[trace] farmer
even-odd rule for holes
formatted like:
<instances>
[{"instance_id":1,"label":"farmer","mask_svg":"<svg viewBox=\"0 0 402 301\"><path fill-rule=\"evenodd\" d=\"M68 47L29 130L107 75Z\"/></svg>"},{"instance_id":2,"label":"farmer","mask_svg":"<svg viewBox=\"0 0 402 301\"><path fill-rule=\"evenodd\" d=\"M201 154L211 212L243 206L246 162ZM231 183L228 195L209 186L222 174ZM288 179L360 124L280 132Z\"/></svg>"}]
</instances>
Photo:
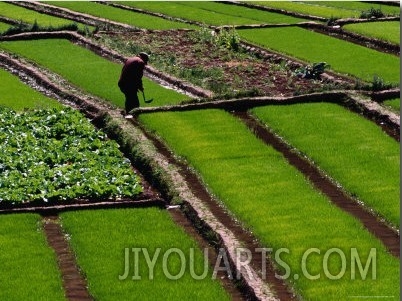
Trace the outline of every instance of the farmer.
<instances>
[{"instance_id":1,"label":"farmer","mask_svg":"<svg viewBox=\"0 0 402 301\"><path fill-rule=\"evenodd\" d=\"M132 109L139 107L139 100L137 94L138 90L140 91L144 91L142 80L143 74L144 69L147 64L149 59L149 55L145 52L141 52L138 56L128 58L125 62L118 83L119 88L125 95L125 110L127 115Z\"/></svg>"}]
</instances>

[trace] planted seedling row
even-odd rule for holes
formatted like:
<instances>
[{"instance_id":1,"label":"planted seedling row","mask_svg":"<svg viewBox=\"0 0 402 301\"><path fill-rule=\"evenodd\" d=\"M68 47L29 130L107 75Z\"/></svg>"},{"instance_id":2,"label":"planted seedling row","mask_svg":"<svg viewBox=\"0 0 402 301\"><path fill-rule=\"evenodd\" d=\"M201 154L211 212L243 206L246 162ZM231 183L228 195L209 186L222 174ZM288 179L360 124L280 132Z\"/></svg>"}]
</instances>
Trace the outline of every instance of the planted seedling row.
<instances>
[{"instance_id":1,"label":"planted seedling row","mask_svg":"<svg viewBox=\"0 0 402 301\"><path fill-rule=\"evenodd\" d=\"M399 195L399 143L388 136L379 127L359 116L350 112L335 104L322 103L285 106L275 106L256 108L252 110L253 113L299 151L308 157L327 174L346 190L349 194L354 196L390 223L399 228L400 212Z\"/></svg>"},{"instance_id":2,"label":"planted seedling row","mask_svg":"<svg viewBox=\"0 0 402 301\"><path fill-rule=\"evenodd\" d=\"M118 88L117 83L121 70L121 64L115 63L101 57L86 49L73 44L66 40L58 39L5 42L0 43L0 48L22 55L51 70L59 74L73 84L90 93L108 101L118 107L124 108L124 96ZM150 104L173 104L189 98L184 95L160 86L148 79L144 77L144 87L145 91L152 91L152 97L158 101ZM51 57L47 56L50 49L57 50L58 56ZM86 68L80 68L80 66L86 66Z\"/></svg>"},{"instance_id":3,"label":"planted seedling row","mask_svg":"<svg viewBox=\"0 0 402 301\"><path fill-rule=\"evenodd\" d=\"M119 24L126 24L132 26L133 28L156 29L167 29L190 28L194 28L193 25L172 21L141 13L124 10L114 7L101 4L102 3L88 2L74 3L66 1L61 1L57 2L43 2L53 6L66 8L72 11L90 15L102 19L106 19Z\"/></svg>"},{"instance_id":4,"label":"planted seedling row","mask_svg":"<svg viewBox=\"0 0 402 301\"><path fill-rule=\"evenodd\" d=\"M251 42L272 50L290 55L311 63L314 62L325 62L329 64L334 71L351 75L364 81L372 82L377 76L387 83L399 83L399 57L392 55L378 52L374 50L304 29L295 27L289 27L287 28L280 28L241 30L239 33L241 37ZM350 53L353 53L353 62L350 61ZM306 47L306 45L314 45L314 47ZM288 37L285 39L281 38L284 36Z\"/></svg>"},{"instance_id":5,"label":"planted seedling row","mask_svg":"<svg viewBox=\"0 0 402 301\"><path fill-rule=\"evenodd\" d=\"M380 257L388 263L392 261L397 264L398 260L389 255L380 242L370 236L355 219L328 204L325 198L316 193L302 177L285 163L279 154L264 146L250 135L245 128L222 111L207 111L172 113L160 113L141 115L140 119L146 126L155 131L166 141L176 154L186 158L193 167L198 171L209 188L242 223L245 227L254 233L265 246L275 249L288 248L292 251L289 257L292 271L299 275L297 260L303 251L316 244L323 250L331 248L335 244L345 251L356 243L356 237L360 237L358 246L360 250L375 247L378 251L382 249ZM346 296L351 290L363 293L373 289L369 283L361 281L351 282L345 279L333 282L321 278L314 283L306 279L298 279L291 274L292 282L302 297L318 299L337 289L337 297ZM389 271L389 279L382 278L384 287L391 289L396 266L382 266Z\"/></svg>"},{"instance_id":6,"label":"planted seedling row","mask_svg":"<svg viewBox=\"0 0 402 301\"><path fill-rule=\"evenodd\" d=\"M0 5L1 16L14 20L25 23L33 25L34 24L39 27L40 26L44 28L55 28L74 24L78 27L76 29L85 30L86 26L84 24L61 18L56 17L41 13L11 4L12 3L1 2Z\"/></svg>"}]
</instances>

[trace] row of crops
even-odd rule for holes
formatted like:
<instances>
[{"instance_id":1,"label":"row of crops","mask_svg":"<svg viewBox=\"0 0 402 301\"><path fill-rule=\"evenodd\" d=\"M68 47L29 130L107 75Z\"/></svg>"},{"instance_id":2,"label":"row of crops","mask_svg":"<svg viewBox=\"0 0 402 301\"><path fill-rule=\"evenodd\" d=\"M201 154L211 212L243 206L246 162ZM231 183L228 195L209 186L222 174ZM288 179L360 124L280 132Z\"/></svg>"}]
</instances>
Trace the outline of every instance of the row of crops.
<instances>
[{"instance_id":1,"label":"row of crops","mask_svg":"<svg viewBox=\"0 0 402 301\"><path fill-rule=\"evenodd\" d=\"M141 114L136 119L148 133L157 137L178 157L194 170L218 201L263 247L275 250L287 249L275 263L286 283L301 300L339 300L367 298L399 299L400 260L357 219L335 206L326 195L316 190L306 176L289 164L280 152L258 139L242 121L229 112L215 109ZM61 200L135 198L142 192L141 182L119 150L118 145L92 126L83 116L21 83L15 75L0 68L0 77L5 84L0 87L0 119L4 130L0 137L3 146L0 158L0 201L14 204L36 201L55 203ZM165 299L225 300L231 298L220 282L212 277L215 262L211 262L204 277L193 277L204 272L205 257L197 242L173 221L168 211L157 208L140 209L98 210L59 213L57 221L62 227L88 285L89 292L96 300ZM273 105L253 109L247 112L305 157L378 219L393 229L400 229L399 144L369 120L323 98L319 104ZM308 19L226 3L203 2L120 2L96 3L84 2L48 2L48 4L140 28L164 30L183 28L197 30L198 25L296 24ZM44 219L36 214L0 215L1 258L6 265L0 275L0 299L15 300L65 299L62 276L57 266L57 259L47 244L43 228ZM237 30L241 39L306 62L327 61L334 71L368 83L375 77L394 86L399 85L399 57L295 26ZM0 50L37 65L61 77L81 93L95 96L101 104L116 110L124 109L124 99L116 84L122 66L66 39L40 39L0 42ZM335 3L281 2L262 2L255 4L323 17L358 17L361 11L378 8L378 4L350 2ZM31 24L53 26L72 22L1 1L0 16ZM146 94L156 100L149 106L166 106L191 101L191 97L166 88L145 77L144 84ZM392 21L347 29L399 44L399 22ZM379 6L387 15L399 14L399 9L385 5ZM361 261L356 274L351 265L356 255L352 250L357 252ZM189 249L195 252L183 261L193 266L184 268L180 250L188 257ZM399 111L399 98L389 103ZM0 31L6 32L10 25L0 25ZM132 47L132 55L142 48ZM129 273L123 278L129 260ZM131 10L146 10L154 15ZM88 28L81 19L80 28ZM312 254L306 262L306 251ZM154 13L163 13L164 19Z\"/></svg>"}]
</instances>

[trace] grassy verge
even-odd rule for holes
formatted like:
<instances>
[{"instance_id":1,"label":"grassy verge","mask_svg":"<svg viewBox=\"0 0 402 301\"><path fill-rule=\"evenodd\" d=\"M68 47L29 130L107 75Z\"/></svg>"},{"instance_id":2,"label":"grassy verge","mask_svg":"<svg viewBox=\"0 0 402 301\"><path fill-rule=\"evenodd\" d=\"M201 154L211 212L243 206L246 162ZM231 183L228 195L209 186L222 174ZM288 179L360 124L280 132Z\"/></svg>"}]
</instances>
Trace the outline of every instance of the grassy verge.
<instances>
[{"instance_id":1,"label":"grassy verge","mask_svg":"<svg viewBox=\"0 0 402 301\"><path fill-rule=\"evenodd\" d=\"M165 1L149 1L145 2L121 2L122 4L136 7L155 12L160 12L172 16L200 22L203 23L213 25L240 25L249 24L268 23L272 24L281 23L288 23L292 24L304 21L306 21L302 19L279 14L261 11L259 10L230 5L205 1L187 1L183 2Z\"/></svg>"},{"instance_id":2,"label":"grassy verge","mask_svg":"<svg viewBox=\"0 0 402 301\"><path fill-rule=\"evenodd\" d=\"M358 15L357 11L344 8L338 8L319 5L319 2L310 4L304 2L276 1L243 1L248 3L255 4L278 9L285 9L285 10L299 13L327 18L336 17L336 18L353 17Z\"/></svg>"},{"instance_id":3,"label":"grassy verge","mask_svg":"<svg viewBox=\"0 0 402 301\"><path fill-rule=\"evenodd\" d=\"M270 49L290 55L310 63L319 62L327 62L334 71L351 75L368 82L372 82L375 74L384 80L384 81L399 84L399 57L377 51L321 34L304 29L295 27L282 28L259 29L241 30L238 31L241 37L249 41Z\"/></svg>"},{"instance_id":4,"label":"grassy verge","mask_svg":"<svg viewBox=\"0 0 402 301\"><path fill-rule=\"evenodd\" d=\"M22 83L18 77L0 68L0 79L2 84L0 87L0 106L5 106L17 111L21 111L28 108L42 109L47 108L58 107L62 107L60 103L50 98Z\"/></svg>"},{"instance_id":5,"label":"grassy verge","mask_svg":"<svg viewBox=\"0 0 402 301\"><path fill-rule=\"evenodd\" d=\"M121 70L122 65L110 61L95 54L91 51L73 44L66 40L55 39L43 40L8 42L0 42L0 48L16 53L36 62L41 65L59 74L73 84L88 92L104 99L112 103L118 107L124 108L124 96L119 89L117 85ZM144 87L147 98L155 98L151 105L157 106L167 104L175 104L187 99L189 97L171 90L162 87L150 80L143 78ZM144 103L140 94L139 97L141 106L150 105ZM49 55L50 50L54 55Z\"/></svg>"},{"instance_id":6,"label":"grassy verge","mask_svg":"<svg viewBox=\"0 0 402 301\"><path fill-rule=\"evenodd\" d=\"M389 107L393 110L397 112L399 114L401 109L400 104L400 98L395 99L383 101L385 102L383 104Z\"/></svg>"},{"instance_id":7,"label":"grassy verge","mask_svg":"<svg viewBox=\"0 0 402 301\"><path fill-rule=\"evenodd\" d=\"M1 34L5 31L9 29L9 28L13 26L7 23L0 22L0 34Z\"/></svg>"},{"instance_id":8,"label":"grassy verge","mask_svg":"<svg viewBox=\"0 0 402 301\"><path fill-rule=\"evenodd\" d=\"M374 22L355 24L349 24L342 27L346 30L358 33L359 34L384 40L396 44L400 45L400 22L394 21L390 22Z\"/></svg>"},{"instance_id":9,"label":"grassy verge","mask_svg":"<svg viewBox=\"0 0 402 301\"><path fill-rule=\"evenodd\" d=\"M398 6L390 5L386 3L376 2L378 3L372 2L368 2L364 3L359 1L348 0L346 1L320 1L319 5L330 7L340 8L359 11L359 12L366 11L370 10L372 8L376 9L380 9L384 14L391 15L399 15L400 11ZM306 1L306 3L313 4L318 4L313 1Z\"/></svg>"},{"instance_id":10,"label":"grassy verge","mask_svg":"<svg viewBox=\"0 0 402 301\"><path fill-rule=\"evenodd\" d=\"M381 295L385 294L394 296L393 300L398 300L399 290L395 284L399 279L399 261L387 253L382 244L374 238L353 218L329 203L325 197L316 192L298 171L288 165L282 156L252 135L244 124L222 111L211 110L180 113L163 113L140 115L140 121L163 138L176 154L187 159L194 168L198 171L209 188L240 221L256 235L263 245L271 247L274 251L284 248L290 252L282 257L289 267L288 272L284 271L282 275L287 275L299 294L307 300L344 300L356 295ZM351 248L355 248L364 255L364 263L371 248L375 248L377 253L376 280L362 278L351 280L352 271L348 269L343 276L335 281L325 276L322 264L324 254L333 248L341 249L350 264ZM307 262L307 269L311 274L320 275L315 281L306 276L301 265L303 253L311 248L320 249L320 255L314 256ZM341 268L336 259L331 268L331 274L337 274Z\"/></svg>"},{"instance_id":11,"label":"grassy verge","mask_svg":"<svg viewBox=\"0 0 402 301\"><path fill-rule=\"evenodd\" d=\"M0 299L3 300L65 300L61 277L57 264L55 254L48 246L44 235L41 229L40 218L38 215L28 214L20 214L16 215L0 215L0 243L1 249L0 256L0 260L2 264L0 275Z\"/></svg>"},{"instance_id":12,"label":"grassy verge","mask_svg":"<svg viewBox=\"0 0 402 301\"><path fill-rule=\"evenodd\" d=\"M24 22L30 24L36 23L44 27L58 27L67 25L72 24L71 20L56 17L41 13L21 7L4 2L0 2L0 14L5 17L16 20ZM78 27L80 30L84 30L87 28L92 28L84 24L78 23Z\"/></svg>"},{"instance_id":13,"label":"grassy verge","mask_svg":"<svg viewBox=\"0 0 402 301\"><path fill-rule=\"evenodd\" d=\"M376 9L381 9L385 13L399 15L399 9L396 7L389 6L376 3L365 3L354 1L317 1L313 2L303 1L298 2L282 1L253 1L252 3L279 9L284 9L290 11L327 18L347 18L351 17L358 18L361 12L368 10L372 7Z\"/></svg>"},{"instance_id":14,"label":"grassy verge","mask_svg":"<svg viewBox=\"0 0 402 301\"><path fill-rule=\"evenodd\" d=\"M350 112L339 105L326 103L317 103L286 106L272 106L252 109L253 113L292 145L310 158L321 168L344 187L349 193L356 196L368 206L373 209L388 221L399 227L400 222L399 185L400 174L399 169L400 162L399 157L400 148L398 143L383 132L378 126L356 114Z\"/></svg>"},{"instance_id":15,"label":"grassy verge","mask_svg":"<svg viewBox=\"0 0 402 301\"><path fill-rule=\"evenodd\" d=\"M133 12L97 3L91 3L87 1L80 2L60 1L52 1L46 3L56 6L67 8L71 10L103 18L117 22L127 24L137 28L167 30L165 29L191 28L195 28L195 26L183 23L168 20L161 18L140 13Z\"/></svg>"},{"instance_id":16,"label":"grassy verge","mask_svg":"<svg viewBox=\"0 0 402 301\"><path fill-rule=\"evenodd\" d=\"M167 212L156 208L149 209L84 211L71 213L62 213L61 218L63 227L69 235L72 248L76 254L78 263L87 277L90 292L96 300L130 300L134 295L137 300L227 300L230 299L217 280L212 280L211 268L203 280L196 280L191 277L189 265L193 266L197 275L201 275L204 270L204 259L203 254L197 246L196 242L175 225ZM145 257L145 251L141 251L137 261L134 260L134 255L131 248L144 248L152 260L159 247L160 252L153 269L153 279L149 279L149 273L152 269L148 267ZM130 248L129 273L127 279L119 280L119 276L123 276L125 271L125 248ZM177 252L172 253L164 262L163 257L170 248L176 248L186 256L180 259ZM185 271L178 280L168 279L167 275L180 275L181 270ZM190 249L194 250L194 262L190 262ZM135 262L139 265L138 273L133 272ZM184 261L186 265L184 270L181 265ZM142 279L131 279L135 275Z\"/></svg>"}]
</instances>

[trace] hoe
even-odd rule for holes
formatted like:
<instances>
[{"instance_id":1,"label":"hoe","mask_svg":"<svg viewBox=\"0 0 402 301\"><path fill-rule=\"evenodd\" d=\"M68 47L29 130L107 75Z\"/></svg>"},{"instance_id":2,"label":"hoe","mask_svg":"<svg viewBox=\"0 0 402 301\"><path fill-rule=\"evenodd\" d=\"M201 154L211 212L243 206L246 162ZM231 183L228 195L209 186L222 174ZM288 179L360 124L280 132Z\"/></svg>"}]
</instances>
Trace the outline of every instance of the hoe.
<instances>
[{"instance_id":1,"label":"hoe","mask_svg":"<svg viewBox=\"0 0 402 301\"><path fill-rule=\"evenodd\" d=\"M144 91L142 91L143 97L145 103L151 103L153 100L153 98L152 98L148 100L146 100Z\"/></svg>"}]
</instances>

